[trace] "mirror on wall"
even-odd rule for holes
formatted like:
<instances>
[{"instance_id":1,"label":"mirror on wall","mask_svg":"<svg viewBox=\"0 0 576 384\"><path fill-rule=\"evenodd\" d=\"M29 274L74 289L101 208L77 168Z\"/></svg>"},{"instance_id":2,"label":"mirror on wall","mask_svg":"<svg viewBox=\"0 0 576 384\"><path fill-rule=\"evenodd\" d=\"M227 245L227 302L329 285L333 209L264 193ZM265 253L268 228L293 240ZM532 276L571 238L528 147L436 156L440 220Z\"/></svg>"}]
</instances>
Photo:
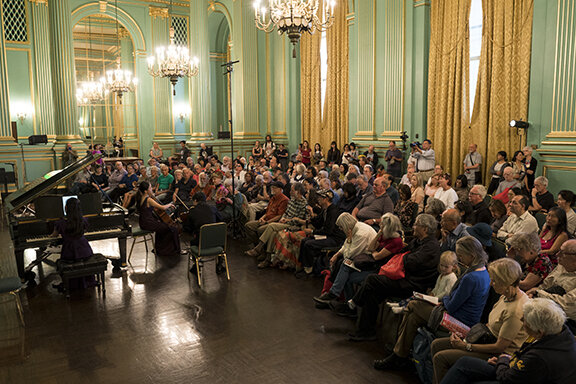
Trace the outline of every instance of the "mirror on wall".
<instances>
[{"instance_id":1,"label":"mirror on wall","mask_svg":"<svg viewBox=\"0 0 576 384\"><path fill-rule=\"evenodd\" d=\"M128 31L120 24L118 29L114 18L103 15L92 15L82 19L73 27L74 56L77 85L86 81L92 81L99 82L102 77L106 76L106 72L117 69L117 58L120 57L120 65L123 70L129 70L133 75L135 71L133 41ZM85 99L77 100L80 132L82 137L86 139L87 144L97 143L105 145L116 137L135 137L138 131L136 98L134 92L125 92L120 99L115 93L106 93L101 100L91 102Z\"/></svg>"}]
</instances>

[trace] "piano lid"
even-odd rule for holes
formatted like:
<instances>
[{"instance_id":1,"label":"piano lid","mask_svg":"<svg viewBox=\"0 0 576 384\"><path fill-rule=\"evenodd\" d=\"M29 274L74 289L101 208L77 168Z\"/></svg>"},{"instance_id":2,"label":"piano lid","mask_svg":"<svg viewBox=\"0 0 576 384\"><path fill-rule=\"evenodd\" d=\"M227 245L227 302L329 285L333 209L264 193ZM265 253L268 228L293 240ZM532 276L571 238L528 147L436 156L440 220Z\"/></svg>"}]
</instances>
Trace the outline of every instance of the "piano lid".
<instances>
[{"instance_id":1,"label":"piano lid","mask_svg":"<svg viewBox=\"0 0 576 384\"><path fill-rule=\"evenodd\" d=\"M95 154L90 154L83 158L69 165L60 171L54 174L52 172L47 174L42 178L36 180L30 184L12 193L5 198L4 205L6 213L11 213L28 204L38 197L43 195L61 183L75 175L102 157L102 154L97 153Z\"/></svg>"}]
</instances>

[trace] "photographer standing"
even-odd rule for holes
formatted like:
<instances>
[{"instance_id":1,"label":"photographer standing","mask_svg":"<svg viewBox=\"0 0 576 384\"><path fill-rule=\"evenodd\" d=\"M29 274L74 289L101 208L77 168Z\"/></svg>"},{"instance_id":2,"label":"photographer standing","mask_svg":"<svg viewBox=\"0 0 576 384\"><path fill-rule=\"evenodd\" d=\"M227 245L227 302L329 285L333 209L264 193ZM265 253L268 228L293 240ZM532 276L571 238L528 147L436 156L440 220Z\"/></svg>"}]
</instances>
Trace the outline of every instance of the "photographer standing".
<instances>
[{"instance_id":1,"label":"photographer standing","mask_svg":"<svg viewBox=\"0 0 576 384\"><path fill-rule=\"evenodd\" d=\"M425 139L422 144L421 147L415 143L410 143L411 151L411 155L415 160L416 173L420 175L421 180L426 180L431 177L434 172L435 162L435 152L431 147L432 143L429 139Z\"/></svg>"}]
</instances>

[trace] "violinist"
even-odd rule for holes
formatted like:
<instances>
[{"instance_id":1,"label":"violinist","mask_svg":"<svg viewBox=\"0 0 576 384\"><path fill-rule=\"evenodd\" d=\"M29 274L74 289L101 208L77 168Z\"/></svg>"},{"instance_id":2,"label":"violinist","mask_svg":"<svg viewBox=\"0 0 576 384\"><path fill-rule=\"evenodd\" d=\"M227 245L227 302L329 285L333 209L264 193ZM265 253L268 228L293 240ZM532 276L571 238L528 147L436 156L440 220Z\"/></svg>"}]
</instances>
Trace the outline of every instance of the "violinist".
<instances>
[{"instance_id":1,"label":"violinist","mask_svg":"<svg viewBox=\"0 0 576 384\"><path fill-rule=\"evenodd\" d=\"M149 231L155 232L155 251L158 256L163 257L173 257L180 254L179 228L175 225L169 224L159 218L157 214L166 215L166 210L175 206L171 203L162 206L154 197L150 182L144 181L139 185L137 196L136 194L137 209L139 213L139 224L141 229Z\"/></svg>"}]
</instances>

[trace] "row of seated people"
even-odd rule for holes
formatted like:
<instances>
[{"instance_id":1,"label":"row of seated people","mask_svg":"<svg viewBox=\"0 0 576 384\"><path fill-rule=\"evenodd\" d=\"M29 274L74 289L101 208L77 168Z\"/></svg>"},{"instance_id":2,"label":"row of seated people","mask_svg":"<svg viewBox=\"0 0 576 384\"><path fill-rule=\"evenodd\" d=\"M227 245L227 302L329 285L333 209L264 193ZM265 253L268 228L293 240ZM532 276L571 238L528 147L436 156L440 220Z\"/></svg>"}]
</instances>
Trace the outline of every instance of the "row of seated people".
<instances>
[{"instance_id":1,"label":"row of seated people","mask_svg":"<svg viewBox=\"0 0 576 384\"><path fill-rule=\"evenodd\" d=\"M548 193L545 178L529 192L508 187L505 199L503 212L496 218L496 203L486 203L487 189L479 184L467 189L466 178L458 178L463 194L451 189L451 177L442 171L435 175L439 185L432 196L418 175L409 178L411 186L401 183L394 187L394 178L387 174L374 174L373 167L330 167L319 161L314 167L298 163L287 172L262 162L252 165L234 163L240 170L222 172L222 164L216 163L199 170L186 168L197 185L193 188L201 188L213 202L222 186L238 180L239 188L227 191L241 196L247 221L245 229L254 246L247 254L260 258L259 267L275 266L295 269L302 277L329 267L333 286L314 300L321 306L328 306L340 314L358 317L357 326L349 339L357 341L375 339L379 305L386 300L410 299L414 291L434 293L442 304L435 307L420 300L411 300L399 311L403 318L394 352L390 357L374 362L377 369L405 368L419 326L427 324L435 332L443 330L439 320L445 312L468 326L484 323L492 337L490 342L470 342L456 334L433 341L430 358L433 362L435 380L439 382L456 374L449 370L453 364L458 375L466 374L468 366L461 367L460 357L500 357L493 370L485 369L491 376L524 374L525 365L514 363L536 353L537 358L530 362L533 382L542 382L535 373L556 379L573 378L574 367L562 365L552 354L541 357L541 350L553 340L562 340L562 355L573 357L575 353L574 339L567 326L574 327L576 299L576 241L570 240L568 217L574 198L570 191L560 192L557 208L543 205L542 197ZM377 272L402 252L403 277L393 278ZM507 259L489 251L499 239L506 240L510 248ZM538 236L539 224L529 211L540 213L547 211L546 221ZM337 248L328 265L323 264L321 249ZM490 285L499 299L489 302ZM523 345L527 335L534 337L537 341ZM457 262L464 268L460 275L454 272ZM461 205L467 201L472 206L472 211ZM479 364L463 359L467 365ZM554 327L548 319L555 317ZM414 193L419 187L425 193ZM528 301L535 296L543 299ZM489 253L493 262L488 265Z\"/></svg>"}]
</instances>

